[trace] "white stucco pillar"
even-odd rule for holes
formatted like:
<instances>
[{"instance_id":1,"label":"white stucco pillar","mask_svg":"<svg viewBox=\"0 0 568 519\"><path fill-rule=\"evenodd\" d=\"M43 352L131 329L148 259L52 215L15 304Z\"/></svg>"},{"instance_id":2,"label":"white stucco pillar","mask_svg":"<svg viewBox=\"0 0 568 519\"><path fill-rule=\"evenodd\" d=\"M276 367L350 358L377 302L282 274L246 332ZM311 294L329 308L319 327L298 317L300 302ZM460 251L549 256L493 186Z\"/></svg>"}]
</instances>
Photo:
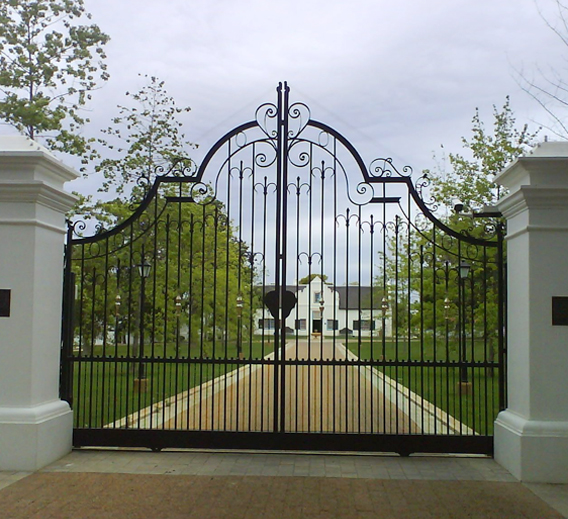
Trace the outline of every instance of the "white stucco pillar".
<instances>
[{"instance_id":1,"label":"white stucco pillar","mask_svg":"<svg viewBox=\"0 0 568 519\"><path fill-rule=\"evenodd\" d=\"M547 142L537 146L531 155L520 158L496 177L496 182L508 188L511 193L500 201L499 208L507 219L508 318L507 362L508 408L499 414L495 423L495 459L520 480L531 482L568 482L568 298L568 280L568 143ZM556 320L553 324L553 306Z\"/></svg>"},{"instance_id":2,"label":"white stucco pillar","mask_svg":"<svg viewBox=\"0 0 568 519\"><path fill-rule=\"evenodd\" d=\"M1 136L0 144L0 470L36 470L59 458L71 450L72 432L72 413L67 403L59 400L59 376L65 215L76 198L63 190L64 183L77 177L77 173L60 162L44 148L23 136Z\"/></svg>"}]
</instances>

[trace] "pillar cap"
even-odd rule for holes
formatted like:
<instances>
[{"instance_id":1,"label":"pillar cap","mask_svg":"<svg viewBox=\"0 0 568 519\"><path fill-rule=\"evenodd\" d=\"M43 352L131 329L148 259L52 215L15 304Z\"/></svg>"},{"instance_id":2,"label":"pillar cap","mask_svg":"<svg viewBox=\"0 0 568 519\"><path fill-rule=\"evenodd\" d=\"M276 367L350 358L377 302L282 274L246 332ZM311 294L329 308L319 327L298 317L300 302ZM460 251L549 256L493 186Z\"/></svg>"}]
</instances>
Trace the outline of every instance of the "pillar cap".
<instances>
[{"instance_id":1,"label":"pillar cap","mask_svg":"<svg viewBox=\"0 0 568 519\"><path fill-rule=\"evenodd\" d=\"M42 180L49 184L55 184L54 187L58 187L64 183L78 178L79 174L72 168L62 162L49 150L40 144L23 135L0 135L0 163L1 169L0 180L31 180L30 173L34 180Z\"/></svg>"},{"instance_id":2,"label":"pillar cap","mask_svg":"<svg viewBox=\"0 0 568 519\"><path fill-rule=\"evenodd\" d=\"M526 155L518 158L495 177L494 182L509 189L511 194L520 190L522 186L568 187L568 142L544 142L539 144Z\"/></svg>"}]
</instances>

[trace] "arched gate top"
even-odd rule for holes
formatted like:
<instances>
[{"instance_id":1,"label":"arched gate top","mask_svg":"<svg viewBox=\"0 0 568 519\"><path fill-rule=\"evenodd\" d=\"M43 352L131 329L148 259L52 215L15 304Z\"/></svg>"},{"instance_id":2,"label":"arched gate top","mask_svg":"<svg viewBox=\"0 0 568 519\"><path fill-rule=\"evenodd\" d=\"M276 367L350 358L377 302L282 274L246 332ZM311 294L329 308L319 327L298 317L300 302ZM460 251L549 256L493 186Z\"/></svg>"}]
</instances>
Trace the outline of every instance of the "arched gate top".
<instances>
[{"instance_id":1,"label":"arched gate top","mask_svg":"<svg viewBox=\"0 0 568 519\"><path fill-rule=\"evenodd\" d=\"M372 160L368 166L352 143L338 131L325 123L312 119L309 107L301 102L289 104L289 87L285 81L277 87L278 96L277 103L265 103L256 108L255 119L235 127L220 138L209 150L198 168L188 167L184 159L174 162L167 172L159 167L154 184L143 173L139 180L148 186L146 195L129 218L110 230L100 230L95 236L73 238L74 242L93 242L109 235L120 233L141 215L157 195L161 184L185 184L204 185L207 181L206 174L212 167L218 170L216 181L223 170L231 171L232 163L247 150L254 148L253 159L260 168L267 168L280 161L283 166L297 159L302 167L308 156L308 152L300 150L302 146L317 148L329 162L327 167L323 162L317 169L322 170L328 167L343 172L347 183L356 181L356 192L367 195L364 204L399 204L401 196L386 196L376 193L374 187L389 184L400 184L405 186L409 194L424 216L435 226L448 235L471 245L495 247L497 242L491 239L480 239L469 234L455 231L439 219L434 213L438 206L436 201L428 198L427 189L431 181L425 173L416 180L412 180L413 169L406 165L400 170L395 167L391 158L379 158ZM492 223L487 226L489 237L495 236L498 225ZM73 226L76 235L86 227L81 222L76 222ZM293 151L298 151L298 157L292 158ZM349 161L349 168L342 165Z\"/></svg>"}]
</instances>

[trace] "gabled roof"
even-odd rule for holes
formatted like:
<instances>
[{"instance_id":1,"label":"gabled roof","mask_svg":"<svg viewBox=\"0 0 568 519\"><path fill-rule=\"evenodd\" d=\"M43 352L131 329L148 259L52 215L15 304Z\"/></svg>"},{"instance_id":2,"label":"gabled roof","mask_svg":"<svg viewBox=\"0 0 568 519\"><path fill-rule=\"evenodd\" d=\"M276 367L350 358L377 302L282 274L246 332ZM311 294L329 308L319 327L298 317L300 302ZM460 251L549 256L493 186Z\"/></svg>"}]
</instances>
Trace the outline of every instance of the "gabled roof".
<instances>
[{"instance_id":1,"label":"gabled roof","mask_svg":"<svg viewBox=\"0 0 568 519\"><path fill-rule=\"evenodd\" d=\"M338 286L334 288L339 293L339 309L344 310L367 310L373 307L376 309L381 306L382 290L377 287L350 285L348 286Z\"/></svg>"},{"instance_id":2,"label":"gabled roof","mask_svg":"<svg viewBox=\"0 0 568 519\"><path fill-rule=\"evenodd\" d=\"M368 310L372 308L380 309L382 296L382 289L378 287L362 286L353 285L345 286L334 286L330 284L323 285L331 290L335 290L339 296L339 310ZM308 285L289 285L285 288L294 293L303 291ZM276 289L274 285L267 285L259 288L264 288L264 294Z\"/></svg>"},{"instance_id":3,"label":"gabled roof","mask_svg":"<svg viewBox=\"0 0 568 519\"><path fill-rule=\"evenodd\" d=\"M287 291L291 291L292 293L296 293L305 289L307 285L287 285L286 288ZM263 290L263 294L265 294L274 290L275 290L275 285L265 285L264 287L260 286L256 287L258 288L262 290Z\"/></svg>"}]
</instances>

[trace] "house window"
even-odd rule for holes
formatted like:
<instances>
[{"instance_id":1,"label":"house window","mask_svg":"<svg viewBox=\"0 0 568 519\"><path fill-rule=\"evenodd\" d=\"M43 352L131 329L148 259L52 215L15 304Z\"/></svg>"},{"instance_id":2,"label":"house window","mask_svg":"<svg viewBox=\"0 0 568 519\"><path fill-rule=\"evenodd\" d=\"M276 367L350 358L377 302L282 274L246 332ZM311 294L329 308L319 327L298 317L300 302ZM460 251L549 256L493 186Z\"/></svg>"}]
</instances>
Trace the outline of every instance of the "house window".
<instances>
[{"instance_id":1,"label":"house window","mask_svg":"<svg viewBox=\"0 0 568 519\"><path fill-rule=\"evenodd\" d=\"M272 330L274 330L274 323L275 323L274 319L259 319L258 324L259 329Z\"/></svg>"},{"instance_id":2,"label":"house window","mask_svg":"<svg viewBox=\"0 0 568 519\"><path fill-rule=\"evenodd\" d=\"M322 292L317 292L315 293L314 294L314 301L315 303L319 303L322 299Z\"/></svg>"},{"instance_id":3,"label":"house window","mask_svg":"<svg viewBox=\"0 0 568 519\"><path fill-rule=\"evenodd\" d=\"M296 319L295 322L295 329L298 330L306 330L307 322L307 320L305 319Z\"/></svg>"},{"instance_id":4,"label":"house window","mask_svg":"<svg viewBox=\"0 0 568 519\"><path fill-rule=\"evenodd\" d=\"M338 328L338 320L330 319L328 319L327 322L327 330L331 331L332 330L337 330Z\"/></svg>"},{"instance_id":5,"label":"house window","mask_svg":"<svg viewBox=\"0 0 568 519\"><path fill-rule=\"evenodd\" d=\"M353 323L353 329L356 330L367 331L376 329L375 328L375 321L369 320L354 320Z\"/></svg>"}]
</instances>

